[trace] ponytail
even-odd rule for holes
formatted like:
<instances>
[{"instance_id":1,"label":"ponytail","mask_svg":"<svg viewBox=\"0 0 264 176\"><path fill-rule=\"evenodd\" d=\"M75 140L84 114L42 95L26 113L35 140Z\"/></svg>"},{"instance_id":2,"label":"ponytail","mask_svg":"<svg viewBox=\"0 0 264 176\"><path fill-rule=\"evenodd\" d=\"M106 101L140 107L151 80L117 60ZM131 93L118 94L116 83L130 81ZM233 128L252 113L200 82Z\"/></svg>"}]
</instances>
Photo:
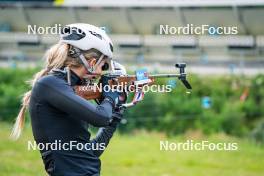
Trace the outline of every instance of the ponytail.
<instances>
[{"instance_id":1,"label":"ponytail","mask_svg":"<svg viewBox=\"0 0 264 176\"><path fill-rule=\"evenodd\" d=\"M48 74L49 71L54 68L58 68L62 67L67 58L68 51L68 47L69 48L67 44L59 43L57 44L52 46L46 53L44 57L46 61L46 68L42 70L35 74L34 78L30 81L31 87L33 87L38 80L42 77ZM26 111L28 107L30 100L31 94L31 90L30 90L23 95L21 106L22 104L22 106L19 112L12 130L11 135L10 134L11 139L16 140L20 137L24 124L26 115Z\"/></svg>"},{"instance_id":2,"label":"ponytail","mask_svg":"<svg viewBox=\"0 0 264 176\"><path fill-rule=\"evenodd\" d=\"M63 66L76 67L80 67L81 65L76 59L68 56L69 45L64 43L60 43L53 45L45 54L44 58L46 62L46 68L42 70L35 74L34 78L30 81L30 82L32 88L38 80L42 77L48 74L48 72L54 69L62 68ZM24 94L22 101L22 106L17 117L10 136L12 139L16 140L20 137L24 124L25 121L26 111L29 105L31 94L31 90ZM97 57L101 55L101 53L95 49L91 49L85 52L85 57L88 59L93 57Z\"/></svg>"}]
</instances>

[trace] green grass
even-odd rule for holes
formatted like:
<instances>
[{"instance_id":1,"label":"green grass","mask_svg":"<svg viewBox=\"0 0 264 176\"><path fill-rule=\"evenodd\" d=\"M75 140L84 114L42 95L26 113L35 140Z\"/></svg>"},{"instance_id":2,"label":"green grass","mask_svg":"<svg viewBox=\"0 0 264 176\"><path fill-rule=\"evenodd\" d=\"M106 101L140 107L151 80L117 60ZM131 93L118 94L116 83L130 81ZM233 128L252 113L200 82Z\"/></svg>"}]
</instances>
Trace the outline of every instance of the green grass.
<instances>
[{"instance_id":1,"label":"green grass","mask_svg":"<svg viewBox=\"0 0 264 176\"><path fill-rule=\"evenodd\" d=\"M140 132L133 135L116 135L105 152L102 157L102 176L133 176L137 175L142 176L173 176L177 175L184 176L237 176L257 176L264 175L264 148L245 140L230 137L223 135L217 135L206 137L195 133L178 137L168 138L161 134L155 133L150 133ZM11 126L0 122L0 176L39 176L46 175L42 163L39 152L37 151L27 151L27 141L32 139L31 128L27 128L24 132L22 138L15 142L8 139ZM183 142L190 138L191 135L196 141L207 140L211 142L237 142L239 149L235 151L159 151L159 144L160 140L168 140L171 142Z\"/></svg>"}]
</instances>

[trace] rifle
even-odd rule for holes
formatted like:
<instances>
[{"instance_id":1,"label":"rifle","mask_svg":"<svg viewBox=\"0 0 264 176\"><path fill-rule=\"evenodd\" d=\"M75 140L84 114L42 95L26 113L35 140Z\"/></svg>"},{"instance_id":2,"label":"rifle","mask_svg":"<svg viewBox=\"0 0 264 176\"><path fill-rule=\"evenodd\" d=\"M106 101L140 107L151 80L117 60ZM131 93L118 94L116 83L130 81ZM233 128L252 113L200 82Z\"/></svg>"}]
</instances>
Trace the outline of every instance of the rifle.
<instances>
[{"instance_id":1,"label":"rifle","mask_svg":"<svg viewBox=\"0 0 264 176\"><path fill-rule=\"evenodd\" d=\"M162 78L178 78L188 90L191 90L192 88L186 78L187 77L187 73L185 71L186 64L184 63L179 63L175 64L175 67L180 69L178 74L153 74L149 75L145 72L143 75L144 79L139 80L139 75L127 75L124 66L116 62L114 62L113 67L111 73L110 73L103 75L108 81L109 86L112 87L115 85L122 85L126 87L129 86L136 86L141 87L147 85L152 85L155 81L155 79ZM99 87L94 84L90 82L87 85L77 86L74 87L76 94L88 100L89 100L95 99L97 103L102 97L102 91L100 91ZM125 107L130 107L135 105L137 102L142 101L145 93L140 90L139 92L138 89L133 89L128 92L135 92L134 97L132 102L121 105ZM127 99L127 95L126 93L126 97Z\"/></svg>"}]
</instances>

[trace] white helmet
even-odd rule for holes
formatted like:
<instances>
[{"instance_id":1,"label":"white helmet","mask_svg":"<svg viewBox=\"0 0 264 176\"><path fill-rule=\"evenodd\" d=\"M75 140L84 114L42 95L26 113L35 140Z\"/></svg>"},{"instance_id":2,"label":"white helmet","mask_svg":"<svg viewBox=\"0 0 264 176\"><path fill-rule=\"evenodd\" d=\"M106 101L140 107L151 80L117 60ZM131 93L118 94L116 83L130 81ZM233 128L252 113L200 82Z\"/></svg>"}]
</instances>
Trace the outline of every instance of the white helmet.
<instances>
[{"instance_id":1,"label":"white helmet","mask_svg":"<svg viewBox=\"0 0 264 176\"><path fill-rule=\"evenodd\" d=\"M101 52L103 54L102 55L99 60L100 60L104 57L102 56L107 56L110 60L113 56L113 45L111 40L108 36L105 31L95 26L89 24L81 23L77 23L73 24L70 24L65 26L62 30L60 36L60 40L61 42L69 44L74 47L78 50L87 51L85 50L95 49ZM83 55L79 52L77 56L82 60L82 61L85 67L91 72L93 72L93 69L88 68L87 62L85 60Z\"/></svg>"},{"instance_id":2,"label":"white helmet","mask_svg":"<svg viewBox=\"0 0 264 176\"><path fill-rule=\"evenodd\" d=\"M99 51L106 56L110 58L114 57L113 56L113 45L111 40L108 36L105 31L95 26L89 24L81 23L74 23L76 24L71 24L67 25L62 29L61 36L61 41L63 42L71 45L85 51L93 48Z\"/></svg>"}]
</instances>

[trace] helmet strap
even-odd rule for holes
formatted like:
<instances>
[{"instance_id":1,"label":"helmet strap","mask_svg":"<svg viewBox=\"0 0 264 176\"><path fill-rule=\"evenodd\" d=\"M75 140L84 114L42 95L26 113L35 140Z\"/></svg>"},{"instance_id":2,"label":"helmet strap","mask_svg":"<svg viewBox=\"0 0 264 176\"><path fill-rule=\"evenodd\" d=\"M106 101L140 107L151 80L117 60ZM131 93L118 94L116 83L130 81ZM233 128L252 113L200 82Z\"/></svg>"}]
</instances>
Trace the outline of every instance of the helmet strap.
<instances>
[{"instance_id":1,"label":"helmet strap","mask_svg":"<svg viewBox=\"0 0 264 176\"><path fill-rule=\"evenodd\" d=\"M71 86L71 72L69 66L66 67L67 77L67 81L70 86Z\"/></svg>"},{"instance_id":2,"label":"helmet strap","mask_svg":"<svg viewBox=\"0 0 264 176\"><path fill-rule=\"evenodd\" d=\"M102 54L95 64L94 66L89 66L89 65L86 59L81 50L75 47L71 47L69 51L69 56L76 58L79 58L81 62L84 66L88 72L93 74L95 69L100 63L104 57L104 54Z\"/></svg>"},{"instance_id":3,"label":"helmet strap","mask_svg":"<svg viewBox=\"0 0 264 176\"><path fill-rule=\"evenodd\" d=\"M79 57L82 62L84 66L88 72L93 74L95 69L100 63L104 57L103 53L97 61L95 65L91 67L88 65L88 63L83 54L80 54Z\"/></svg>"},{"instance_id":4,"label":"helmet strap","mask_svg":"<svg viewBox=\"0 0 264 176\"><path fill-rule=\"evenodd\" d=\"M88 63L83 54L80 54L79 57L87 71L90 73L93 73L94 71L94 67L90 67L88 64Z\"/></svg>"}]
</instances>

